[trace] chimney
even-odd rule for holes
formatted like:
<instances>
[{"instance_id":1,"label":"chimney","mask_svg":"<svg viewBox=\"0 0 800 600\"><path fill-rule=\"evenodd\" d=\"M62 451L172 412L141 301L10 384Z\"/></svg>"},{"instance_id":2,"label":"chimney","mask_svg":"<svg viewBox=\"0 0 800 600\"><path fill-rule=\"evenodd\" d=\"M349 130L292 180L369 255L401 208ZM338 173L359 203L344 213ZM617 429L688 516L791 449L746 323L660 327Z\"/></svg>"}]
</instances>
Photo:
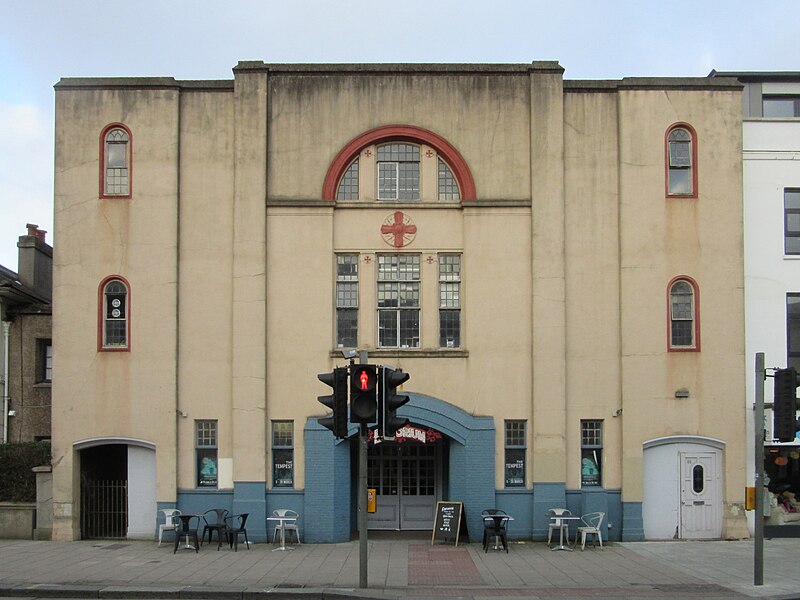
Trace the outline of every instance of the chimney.
<instances>
[{"instance_id":1,"label":"chimney","mask_svg":"<svg viewBox=\"0 0 800 600\"><path fill-rule=\"evenodd\" d=\"M20 236L18 242L18 273L21 283L35 290L38 295L50 300L52 296L52 262L53 248L45 242L47 231L39 230L38 225L28 223L27 228L27 235Z\"/></svg>"}]
</instances>

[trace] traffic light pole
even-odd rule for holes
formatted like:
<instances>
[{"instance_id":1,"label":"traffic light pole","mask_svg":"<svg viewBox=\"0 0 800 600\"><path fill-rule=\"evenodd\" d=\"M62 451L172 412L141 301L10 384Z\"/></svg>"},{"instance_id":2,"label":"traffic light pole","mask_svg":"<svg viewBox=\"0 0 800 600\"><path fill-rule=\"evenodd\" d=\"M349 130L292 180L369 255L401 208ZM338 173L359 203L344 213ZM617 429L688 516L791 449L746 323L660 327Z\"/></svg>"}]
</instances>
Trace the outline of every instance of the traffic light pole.
<instances>
[{"instance_id":1,"label":"traffic light pole","mask_svg":"<svg viewBox=\"0 0 800 600\"><path fill-rule=\"evenodd\" d=\"M367 479L368 443L368 428L366 423L360 423L359 428L359 449L358 466L359 470L358 491L358 510L359 550L359 587L366 589L368 585L368 546L367 523ZM361 364L368 364L368 352L361 350L359 358Z\"/></svg>"},{"instance_id":2,"label":"traffic light pole","mask_svg":"<svg viewBox=\"0 0 800 600\"><path fill-rule=\"evenodd\" d=\"M763 526L764 475L764 382L766 377L764 353L756 353L755 358L755 412L754 416L755 470L754 482L755 486L754 562L754 585L758 586L763 585L763 539L764 535Z\"/></svg>"},{"instance_id":3,"label":"traffic light pole","mask_svg":"<svg viewBox=\"0 0 800 600\"><path fill-rule=\"evenodd\" d=\"M368 588L368 553L367 520L367 471L368 437L366 424L359 424L359 454L358 515L359 545L359 588Z\"/></svg>"}]
</instances>

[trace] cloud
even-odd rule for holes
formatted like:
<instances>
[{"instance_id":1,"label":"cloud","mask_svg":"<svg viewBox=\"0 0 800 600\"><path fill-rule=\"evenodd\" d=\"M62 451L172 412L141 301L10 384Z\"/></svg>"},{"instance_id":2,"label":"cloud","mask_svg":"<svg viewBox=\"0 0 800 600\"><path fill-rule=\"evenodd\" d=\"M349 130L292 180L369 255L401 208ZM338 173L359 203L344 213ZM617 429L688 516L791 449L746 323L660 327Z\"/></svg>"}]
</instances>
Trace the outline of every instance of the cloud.
<instances>
[{"instance_id":1,"label":"cloud","mask_svg":"<svg viewBox=\"0 0 800 600\"><path fill-rule=\"evenodd\" d=\"M53 159L52 124L35 105L27 104L0 104L0 264L15 271L17 267L17 254L16 243L19 236L25 234L25 223L35 223L48 232L48 243L52 243L52 217Z\"/></svg>"}]
</instances>

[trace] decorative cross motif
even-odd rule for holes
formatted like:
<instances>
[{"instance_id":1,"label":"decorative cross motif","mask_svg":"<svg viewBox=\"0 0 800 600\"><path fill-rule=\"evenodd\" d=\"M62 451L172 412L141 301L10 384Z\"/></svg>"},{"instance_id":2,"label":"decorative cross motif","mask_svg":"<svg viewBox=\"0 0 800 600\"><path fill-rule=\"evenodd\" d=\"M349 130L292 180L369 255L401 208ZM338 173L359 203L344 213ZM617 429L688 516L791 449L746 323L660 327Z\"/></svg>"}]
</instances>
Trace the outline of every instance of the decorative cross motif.
<instances>
[{"instance_id":1,"label":"decorative cross motif","mask_svg":"<svg viewBox=\"0 0 800 600\"><path fill-rule=\"evenodd\" d=\"M371 149L366 149L368 150L365 150L363 154L364 154L365 157L371 157L372 155Z\"/></svg>"},{"instance_id":2,"label":"decorative cross motif","mask_svg":"<svg viewBox=\"0 0 800 600\"><path fill-rule=\"evenodd\" d=\"M384 241L396 248L400 248L412 242L417 232L417 227L413 223L410 217L401 211L396 211L385 219L381 227L381 231Z\"/></svg>"},{"instance_id":3,"label":"decorative cross motif","mask_svg":"<svg viewBox=\"0 0 800 600\"><path fill-rule=\"evenodd\" d=\"M372 259L373 258L369 255L365 255L364 258L364 262L368 264L371 263Z\"/></svg>"},{"instance_id":4,"label":"decorative cross motif","mask_svg":"<svg viewBox=\"0 0 800 600\"><path fill-rule=\"evenodd\" d=\"M430 149L429 148L426 152L426 157L428 158L432 158L434 155L433 151Z\"/></svg>"},{"instance_id":5,"label":"decorative cross motif","mask_svg":"<svg viewBox=\"0 0 800 600\"><path fill-rule=\"evenodd\" d=\"M426 258L426 262L429 264L433 264L435 261L434 257L430 255Z\"/></svg>"}]
</instances>

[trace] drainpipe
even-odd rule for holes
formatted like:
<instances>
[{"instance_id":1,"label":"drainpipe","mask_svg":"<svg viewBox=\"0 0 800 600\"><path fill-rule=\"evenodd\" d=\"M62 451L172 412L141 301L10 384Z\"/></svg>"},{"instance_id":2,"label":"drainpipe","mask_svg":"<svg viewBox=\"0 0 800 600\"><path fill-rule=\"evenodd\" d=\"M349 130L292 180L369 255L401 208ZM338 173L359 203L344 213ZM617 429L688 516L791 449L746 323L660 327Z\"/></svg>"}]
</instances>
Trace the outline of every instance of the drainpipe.
<instances>
[{"instance_id":1,"label":"drainpipe","mask_svg":"<svg viewBox=\"0 0 800 600\"><path fill-rule=\"evenodd\" d=\"M10 321L2 321L3 335L3 348L4 352L3 369L3 392L2 399L3 421L3 438L2 443L8 443L8 427L9 387L9 356L10 334Z\"/></svg>"}]
</instances>

